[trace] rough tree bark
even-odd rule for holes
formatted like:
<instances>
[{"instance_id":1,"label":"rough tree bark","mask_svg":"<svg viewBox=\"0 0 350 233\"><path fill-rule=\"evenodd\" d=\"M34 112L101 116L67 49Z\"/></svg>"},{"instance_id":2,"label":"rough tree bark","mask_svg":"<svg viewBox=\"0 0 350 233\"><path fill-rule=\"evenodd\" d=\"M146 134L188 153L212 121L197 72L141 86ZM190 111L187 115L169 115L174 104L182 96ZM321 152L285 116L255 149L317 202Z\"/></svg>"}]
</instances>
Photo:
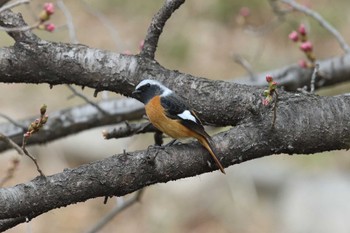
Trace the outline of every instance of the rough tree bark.
<instances>
[{"instance_id":1,"label":"rough tree bark","mask_svg":"<svg viewBox=\"0 0 350 233\"><path fill-rule=\"evenodd\" d=\"M302 93L292 93L280 90L276 122L272 128L272 107L262 106L262 88L221 81L213 81L164 68L153 59L161 29L151 26L146 38L152 38L145 41L145 48L139 55L129 56L90 48L86 46L50 42L39 39L30 31L9 33L16 41L14 46L0 49L0 83L47 83L51 85L72 84L91 87L98 91L107 90L129 96L137 83L142 79L151 78L159 80L186 98L207 124L218 126L235 126L212 137L219 151L219 157L225 167L272 154L306 154L350 148L350 95L326 97ZM0 189L0 230L4 230L53 209L84 201L91 198L103 196L121 196L155 183L166 182L196 175L217 169L211 162L209 154L196 142L163 148L153 147L143 151L130 152L113 156L72 169L66 169L62 172L48 177L38 177L27 183ZM330 85L347 80L350 75L350 56L344 56L323 61L320 72L326 74L324 85ZM166 19L185 1L165 1L163 8L151 24L164 26ZM9 11L0 12L0 25L8 27L22 26L24 23L20 16ZM296 75L303 75L302 85L306 83L311 71L294 68L285 68L280 74L281 80L287 80L285 86ZM141 106L137 106L129 112L123 108L118 114L116 109L109 109L111 115L115 114L120 117L114 123L127 119L140 119L143 112ZM89 109L92 118L104 117L94 109ZM61 137L71 132L62 125L62 134L56 137ZM46 136L50 138L49 129L54 126L47 125L48 129ZM106 123L112 123L110 118L104 119ZM65 123L58 115L55 119ZM288 90L296 90L292 84ZM80 118L73 114L73 119ZM160 24L157 20L163 20Z\"/></svg>"}]
</instances>

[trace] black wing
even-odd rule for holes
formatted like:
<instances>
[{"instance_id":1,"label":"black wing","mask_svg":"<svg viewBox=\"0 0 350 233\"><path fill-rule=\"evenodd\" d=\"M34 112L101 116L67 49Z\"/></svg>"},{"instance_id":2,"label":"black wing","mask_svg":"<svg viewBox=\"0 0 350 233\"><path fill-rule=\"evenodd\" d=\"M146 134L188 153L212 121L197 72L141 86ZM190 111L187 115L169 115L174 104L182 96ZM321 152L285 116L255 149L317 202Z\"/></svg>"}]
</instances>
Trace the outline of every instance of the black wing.
<instances>
[{"instance_id":1,"label":"black wing","mask_svg":"<svg viewBox=\"0 0 350 233\"><path fill-rule=\"evenodd\" d=\"M191 109L189 105L180 97L174 94L172 94L165 97L161 97L161 104L162 106L165 110L166 116L172 119L178 120L186 127L194 131L203 136L208 137L209 137L207 133L206 133L202 124L200 120L196 115ZM187 118L184 118L184 117L180 115L183 114L186 113ZM185 111L187 110L188 112Z\"/></svg>"}]
</instances>

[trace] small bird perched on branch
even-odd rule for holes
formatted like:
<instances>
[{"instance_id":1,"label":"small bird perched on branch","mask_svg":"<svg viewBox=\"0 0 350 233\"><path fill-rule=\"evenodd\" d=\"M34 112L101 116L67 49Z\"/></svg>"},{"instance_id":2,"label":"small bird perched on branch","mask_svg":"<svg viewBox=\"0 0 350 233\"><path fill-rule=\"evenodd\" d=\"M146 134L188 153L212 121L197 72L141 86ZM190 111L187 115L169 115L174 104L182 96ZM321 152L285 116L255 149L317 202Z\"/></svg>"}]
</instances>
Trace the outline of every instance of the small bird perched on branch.
<instances>
[{"instance_id":1,"label":"small bird perched on branch","mask_svg":"<svg viewBox=\"0 0 350 233\"><path fill-rule=\"evenodd\" d=\"M183 138L195 138L206 148L213 158L220 171L225 174L224 168L223 167L215 153L212 139L206 132L201 122L194 112L190 108L188 104L171 90L157 81L148 79L142 81L136 86L135 90L132 94L133 97L145 104L146 113L151 123L158 129L164 133L176 139Z\"/></svg>"}]
</instances>

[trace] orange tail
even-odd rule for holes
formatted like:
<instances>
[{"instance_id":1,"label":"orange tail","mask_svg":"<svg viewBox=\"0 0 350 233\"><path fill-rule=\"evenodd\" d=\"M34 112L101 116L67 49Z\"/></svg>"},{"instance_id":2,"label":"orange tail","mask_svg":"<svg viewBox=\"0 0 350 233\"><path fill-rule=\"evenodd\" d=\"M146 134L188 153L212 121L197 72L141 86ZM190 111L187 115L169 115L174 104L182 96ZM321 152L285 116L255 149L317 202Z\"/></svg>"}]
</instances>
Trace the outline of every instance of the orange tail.
<instances>
[{"instance_id":1,"label":"orange tail","mask_svg":"<svg viewBox=\"0 0 350 233\"><path fill-rule=\"evenodd\" d=\"M218 159L214 152L214 151L210 138L206 138L206 137L201 135L201 137L198 137L197 140L206 148L213 158L216 164L220 170L223 174L226 174L224 170L224 168Z\"/></svg>"}]
</instances>

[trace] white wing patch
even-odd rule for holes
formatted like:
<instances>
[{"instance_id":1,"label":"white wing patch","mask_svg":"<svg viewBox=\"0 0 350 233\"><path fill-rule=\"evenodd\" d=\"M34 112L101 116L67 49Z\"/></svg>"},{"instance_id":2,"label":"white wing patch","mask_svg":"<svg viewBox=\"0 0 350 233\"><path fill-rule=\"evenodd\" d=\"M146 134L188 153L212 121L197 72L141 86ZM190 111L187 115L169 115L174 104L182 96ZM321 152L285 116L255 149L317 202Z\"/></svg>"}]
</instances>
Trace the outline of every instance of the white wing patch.
<instances>
[{"instance_id":1,"label":"white wing patch","mask_svg":"<svg viewBox=\"0 0 350 233\"><path fill-rule=\"evenodd\" d=\"M163 93L160 95L163 97L167 96L173 93L171 90L163 86L162 89L163 87Z\"/></svg>"},{"instance_id":2,"label":"white wing patch","mask_svg":"<svg viewBox=\"0 0 350 233\"><path fill-rule=\"evenodd\" d=\"M186 110L180 114L178 114L179 117L186 120L190 120L196 123L198 123L196 120L196 119L191 113L189 110Z\"/></svg>"}]
</instances>

